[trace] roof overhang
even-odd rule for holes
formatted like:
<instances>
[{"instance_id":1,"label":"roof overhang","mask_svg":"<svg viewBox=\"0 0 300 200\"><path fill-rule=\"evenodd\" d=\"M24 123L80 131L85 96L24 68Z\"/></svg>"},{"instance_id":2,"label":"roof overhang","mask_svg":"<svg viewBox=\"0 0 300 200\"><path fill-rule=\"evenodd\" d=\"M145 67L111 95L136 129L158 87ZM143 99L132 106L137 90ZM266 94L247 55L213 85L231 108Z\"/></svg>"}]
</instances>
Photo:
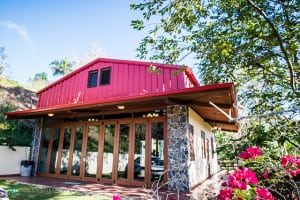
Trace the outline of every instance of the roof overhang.
<instances>
[{"instance_id":1,"label":"roof overhang","mask_svg":"<svg viewBox=\"0 0 300 200\"><path fill-rule=\"evenodd\" d=\"M235 106L236 102L234 87L233 83L226 83L224 84L218 84L189 88L161 93L146 94L112 99L108 99L85 103L79 103L43 108L5 113L9 119L39 118L44 117L48 117L48 113L53 113L55 117L61 118L66 117L74 116L115 114L120 113L125 113L147 111L157 109L162 109L169 105L181 104L188 105L204 119L208 123L215 127L221 128L223 130L237 132L240 126L235 122L232 122L222 113L211 105L208 102L212 102L233 118L238 117L238 112ZM123 105L126 109L121 110L116 107L119 105Z\"/></svg>"}]
</instances>

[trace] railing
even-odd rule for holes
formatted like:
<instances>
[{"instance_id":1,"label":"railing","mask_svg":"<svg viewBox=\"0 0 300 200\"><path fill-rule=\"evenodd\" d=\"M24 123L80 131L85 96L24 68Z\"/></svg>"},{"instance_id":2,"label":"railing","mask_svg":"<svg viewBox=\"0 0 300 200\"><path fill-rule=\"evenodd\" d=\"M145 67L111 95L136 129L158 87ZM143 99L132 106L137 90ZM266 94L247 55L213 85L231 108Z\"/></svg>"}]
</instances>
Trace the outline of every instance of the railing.
<instances>
[{"instance_id":1,"label":"railing","mask_svg":"<svg viewBox=\"0 0 300 200\"><path fill-rule=\"evenodd\" d=\"M221 170L235 170L242 166L242 162L240 160L236 159L232 160L219 160L218 163L220 167Z\"/></svg>"}]
</instances>

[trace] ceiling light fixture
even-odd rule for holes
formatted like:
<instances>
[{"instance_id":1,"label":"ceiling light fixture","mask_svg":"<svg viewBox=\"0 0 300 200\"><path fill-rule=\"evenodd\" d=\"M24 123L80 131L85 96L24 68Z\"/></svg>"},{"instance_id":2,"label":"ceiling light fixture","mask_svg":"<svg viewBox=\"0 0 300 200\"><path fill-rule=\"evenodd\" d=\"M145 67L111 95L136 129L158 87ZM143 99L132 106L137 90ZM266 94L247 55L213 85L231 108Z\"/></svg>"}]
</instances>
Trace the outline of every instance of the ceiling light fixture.
<instances>
[{"instance_id":1,"label":"ceiling light fixture","mask_svg":"<svg viewBox=\"0 0 300 200\"><path fill-rule=\"evenodd\" d=\"M48 113L49 118L50 117L53 117L54 115L54 113Z\"/></svg>"},{"instance_id":2,"label":"ceiling light fixture","mask_svg":"<svg viewBox=\"0 0 300 200\"><path fill-rule=\"evenodd\" d=\"M126 109L125 108L125 106L123 105L119 105L116 107L120 110Z\"/></svg>"}]
</instances>

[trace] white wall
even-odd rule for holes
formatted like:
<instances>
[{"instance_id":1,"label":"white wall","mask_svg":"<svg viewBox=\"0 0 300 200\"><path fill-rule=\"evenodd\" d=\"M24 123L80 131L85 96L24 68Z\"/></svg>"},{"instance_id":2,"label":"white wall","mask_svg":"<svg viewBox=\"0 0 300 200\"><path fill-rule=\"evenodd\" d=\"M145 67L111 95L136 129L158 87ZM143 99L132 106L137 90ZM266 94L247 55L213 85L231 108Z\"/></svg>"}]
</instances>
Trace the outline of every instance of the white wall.
<instances>
[{"instance_id":1,"label":"white wall","mask_svg":"<svg viewBox=\"0 0 300 200\"><path fill-rule=\"evenodd\" d=\"M21 162L21 160L26 160L26 154L29 154L30 150L30 147L13 147L17 150L15 151L11 150L8 146L0 146L0 175L20 174Z\"/></svg>"},{"instance_id":2,"label":"white wall","mask_svg":"<svg viewBox=\"0 0 300 200\"><path fill-rule=\"evenodd\" d=\"M189 124L193 126L194 130L194 143L195 157L195 161L190 161L189 174L191 187L195 186L203 181L208 178L208 172L207 159L203 159L202 156L201 131L205 131L205 136L209 141L209 149L210 151L208 157L209 155L210 161L210 173L211 175L217 172L218 172L219 166L218 168L217 156L218 155L214 154L214 158L212 158L211 142L211 138L213 137L214 145L213 143L214 150L215 152L216 147L215 140L214 136L212 132L212 127L199 116L193 109L189 108Z\"/></svg>"}]
</instances>

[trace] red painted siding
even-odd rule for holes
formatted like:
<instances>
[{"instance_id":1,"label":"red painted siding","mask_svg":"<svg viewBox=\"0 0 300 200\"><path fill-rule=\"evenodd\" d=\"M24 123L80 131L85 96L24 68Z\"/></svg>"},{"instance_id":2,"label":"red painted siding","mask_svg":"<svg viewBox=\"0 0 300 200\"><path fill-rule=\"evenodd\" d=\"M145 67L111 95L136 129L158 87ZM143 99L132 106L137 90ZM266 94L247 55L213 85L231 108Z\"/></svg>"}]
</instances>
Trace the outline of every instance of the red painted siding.
<instances>
[{"instance_id":1,"label":"red painted siding","mask_svg":"<svg viewBox=\"0 0 300 200\"><path fill-rule=\"evenodd\" d=\"M148 72L148 68L153 63L121 60L107 59L96 59L96 60L73 72L38 92L39 95L38 108L42 108L79 103L86 103L98 100L122 98L126 97L157 93L162 93L175 90L194 87L194 86L200 86L189 69L185 72L181 72L177 75L173 75L175 71L179 69L179 66L174 66L163 64L155 64L162 72L158 74ZM110 85L99 85L100 70L107 67L111 67ZM93 70L98 70L98 87L87 88L88 72Z\"/></svg>"}]
</instances>

